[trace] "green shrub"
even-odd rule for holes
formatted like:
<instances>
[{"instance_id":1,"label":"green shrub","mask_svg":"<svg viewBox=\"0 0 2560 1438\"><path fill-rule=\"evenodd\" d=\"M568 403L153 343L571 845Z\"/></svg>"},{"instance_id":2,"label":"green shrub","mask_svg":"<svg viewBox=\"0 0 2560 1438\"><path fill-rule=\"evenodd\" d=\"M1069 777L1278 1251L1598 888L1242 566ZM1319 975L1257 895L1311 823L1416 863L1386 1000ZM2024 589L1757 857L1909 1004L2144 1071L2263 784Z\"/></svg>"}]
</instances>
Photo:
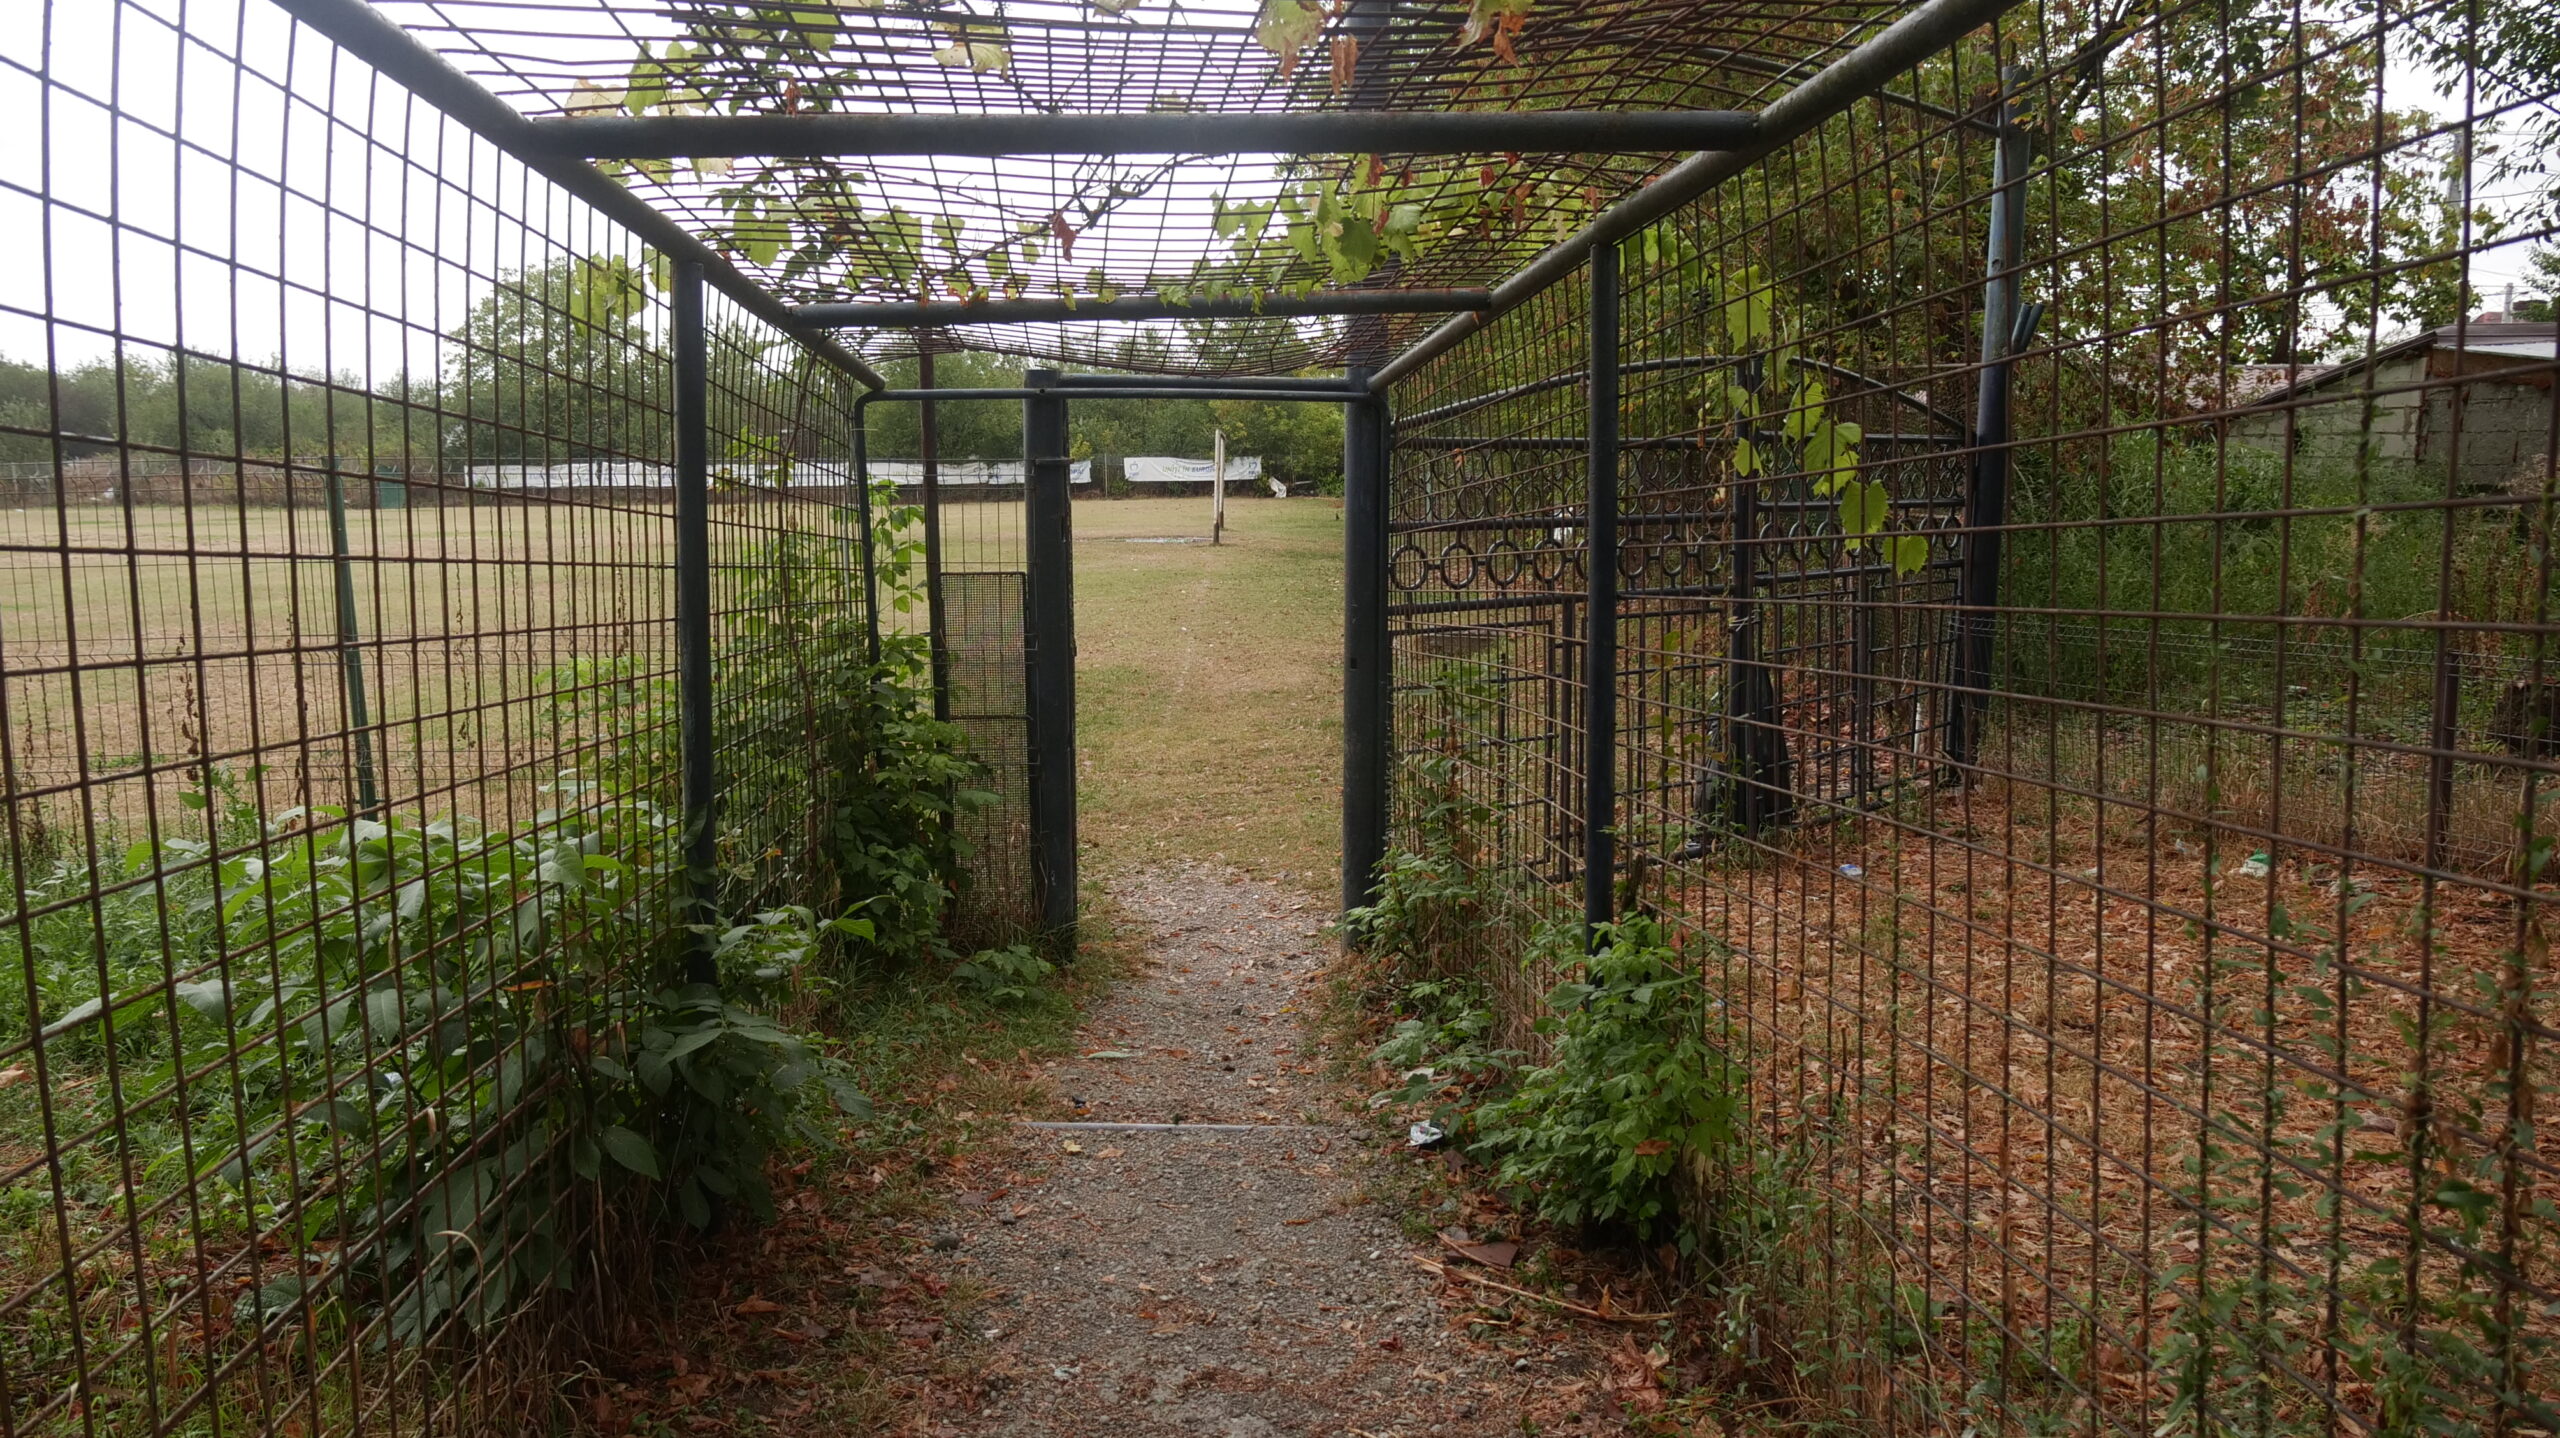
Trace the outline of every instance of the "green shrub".
<instances>
[{"instance_id":1,"label":"green shrub","mask_svg":"<svg viewBox=\"0 0 2560 1438\"><path fill-rule=\"evenodd\" d=\"M1371 1062L1397 1075L1397 1084L1382 1095L1395 1103L1413 1103L1439 1096L1433 1119L1447 1132L1460 1132L1469 1119L1461 1103L1510 1078L1523 1055L1498 1043L1498 1024L1490 991L1480 980L1461 978L1417 982L1406 987L1397 1006L1398 1017L1388 1037L1371 1052Z\"/></svg>"},{"instance_id":2,"label":"green shrub","mask_svg":"<svg viewBox=\"0 0 2560 1438\"><path fill-rule=\"evenodd\" d=\"M984 950L952 969L953 980L986 1001L1009 1004L1028 1002L1040 993L1042 984L1055 973L1055 965L1038 955L1028 943Z\"/></svg>"},{"instance_id":3,"label":"green shrub","mask_svg":"<svg viewBox=\"0 0 2560 1438\"><path fill-rule=\"evenodd\" d=\"M1741 1073L1707 1041L1713 1008L1697 974L1686 966L1652 919L1632 917L1601 930L1598 948L1567 971L1576 975L1550 992L1540 1030L1553 1036L1551 1059L1523 1074L1515 1091L1477 1112L1478 1152L1497 1164L1497 1181L1542 1218L1559 1224L1624 1229L1647 1243L1677 1229L1685 1249L1695 1245L1678 1212L1679 1174L1691 1151L1717 1152L1735 1137ZM1547 950L1574 942L1575 930L1560 925L1543 939Z\"/></svg>"}]
</instances>

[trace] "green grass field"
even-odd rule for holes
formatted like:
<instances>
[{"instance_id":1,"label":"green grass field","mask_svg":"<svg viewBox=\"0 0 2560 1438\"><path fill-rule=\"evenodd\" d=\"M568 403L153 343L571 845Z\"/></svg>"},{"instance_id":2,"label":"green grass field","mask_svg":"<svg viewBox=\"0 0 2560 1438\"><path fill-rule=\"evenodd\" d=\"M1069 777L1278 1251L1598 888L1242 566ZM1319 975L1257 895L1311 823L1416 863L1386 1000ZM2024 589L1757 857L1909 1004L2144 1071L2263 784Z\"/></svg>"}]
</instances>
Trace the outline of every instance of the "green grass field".
<instances>
[{"instance_id":1,"label":"green grass field","mask_svg":"<svg viewBox=\"0 0 2560 1438\"><path fill-rule=\"evenodd\" d=\"M1088 866L1110 872L1177 858L1221 859L1259 873L1330 890L1339 849L1341 508L1325 499L1230 499L1223 545L1134 543L1130 540L1207 534L1205 498L1088 501L1075 507L1082 831Z\"/></svg>"}]
</instances>

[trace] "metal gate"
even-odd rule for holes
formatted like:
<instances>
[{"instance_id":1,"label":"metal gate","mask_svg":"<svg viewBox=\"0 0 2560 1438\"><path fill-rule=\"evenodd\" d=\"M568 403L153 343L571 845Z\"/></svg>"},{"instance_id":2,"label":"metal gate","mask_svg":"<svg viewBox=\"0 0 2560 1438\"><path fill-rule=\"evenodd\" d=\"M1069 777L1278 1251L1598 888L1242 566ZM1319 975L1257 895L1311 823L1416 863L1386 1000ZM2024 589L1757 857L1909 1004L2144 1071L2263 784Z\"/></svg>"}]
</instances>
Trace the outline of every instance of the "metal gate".
<instances>
[{"instance_id":1,"label":"metal gate","mask_svg":"<svg viewBox=\"0 0 2560 1438\"><path fill-rule=\"evenodd\" d=\"M959 932L975 940L1007 941L1036 931L1039 916L1031 863L1030 730L1025 572L1018 570L956 570L942 575L943 657L949 720L965 734L968 750L987 767L981 784L994 800L963 811L956 822L967 849L968 888L960 897L956 915Z\"/></svg>"}]
</instances>

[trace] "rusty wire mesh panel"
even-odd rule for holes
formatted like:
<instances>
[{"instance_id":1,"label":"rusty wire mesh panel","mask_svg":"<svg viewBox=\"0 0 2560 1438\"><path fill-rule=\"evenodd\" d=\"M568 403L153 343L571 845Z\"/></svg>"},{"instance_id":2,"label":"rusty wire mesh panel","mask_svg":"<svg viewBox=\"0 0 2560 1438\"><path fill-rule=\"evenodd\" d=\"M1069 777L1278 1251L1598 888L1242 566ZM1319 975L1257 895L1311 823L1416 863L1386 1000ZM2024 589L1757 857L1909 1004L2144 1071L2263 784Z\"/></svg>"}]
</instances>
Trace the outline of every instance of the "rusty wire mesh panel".
<instances>
[{"instance_id":1,"label":"rusty wire mesh panel","mask_svg":"<svg viewBox=\"0 0 2560 1438\"><path fill-rule=\"evenodd\" d=\"M1395 697L1392 740L1402 761L1393 794L1395 830L1411 848L1446 848L1449 857L1503 878L1487 891L1487 910L1450 937L1454 957L1470 958L1523 1005L1543 990L1537 974L1509 983L1524 934L1553 914L1546 890L1569 894L1583 843L1583 667L1587 548L1583 531L1585 378L1579 354L1587 312L1579 289L1569 281L1495 321L1476 339L1427 366L1397 392L1388 511L1388 610Z\"/></svg>"},{"instance_id":2,"label":"rusty wire mesh panel","mask_svg":"<svg viewBox=\"0 0 2560 1438\"><path fill-rule=\"evenodd\" d=\"M529 118L554 119L704 108L713 113L1051 114L1757 107L1856 45L1906 8L1884 0L1765 4L1762 0L1539 0L1481 13L1365 0L1284 10L1247 0L1095 7L1089 0L1018 0L981 12L847 0L804 0L788 9L619 0L531 6L511 0L384 0L381 9ZM626 167L634 191L737 256L761 283L796 300L1287 290L1301 283L1425 287L1490 283L1661 170L1662 154L1425 156L1100 156L754 156L726 166ZM1270 373L1341 365L1378 333L1406 343L1430 327L1426 317L1367 321L1254 319L1173 327L1110 323L957 329L970 346L1146 371ZM1423 206L1449 225L1445 243L1343 262L1284 244L1286 216L1242 241L1227 206L1269 202L1284 188ZM914 339L890 335L865 342L904 355Z\"/></svg>"},{"instance_id":3,"label":"rusty wire mesh panel","mask_svg":"<svg viewBox=\"0 0 2560 1438\"><path fill-rule=\"evenodd\" d=\"M967 751L987 768L978 785L992 800L961 812L956 821L969 849L964 859L970 887L958 900L955 926L975 940L1011 941L1038 931L1039 915L1034 904L1030 779L1030 707L1026 576L1019 570L956 569L941 576L950 721L965 734Z\"/></svg>"},{"instance_id":4,"label":"rusty wire mesh panel","mask_svg":"<svg viewBox=\"0 0 2560 1438\"><path fill-rule=\"evenodd\" d=\"M961 812L954 822L969 851L963 860L968 883L954 910L955 931L967 942L994 945L1014 942L1038 929L1032 881L1027 515L1017 425L994 430L1013 439L990 453L945 454L942 436L961 404L1011 417L1023 408L1019 402L978 400L915 405L919 426L930 415L933 431L916 430L920 452L932 455L933 485L912 487L927 553L926 581L932 631L940 636L938 711L964 732L966 753L986 767L977 789L990 798Z\"/></svg>"},{"instance_id":5,"label":"rusty wire mesh panel","mask_svg":"<svg viewBox=\"0 0 2560 1438\"><path fill-rule=\"evenodd\" d=\"M2446 5L2319 15L2277 8L2178 7L2121 18L2032 9L1896 84L1931 110L1875 99L1625 245L1617 772L1620 906L1657 913L1708 984L1747 1132L1707 1156L1695 1195L1723 1311L1722 1376L1799 1411L1909 1430L2550 1432L2560 1377L2559 1221L2536 1097L2554 1083L2549 969L2555 372L2551 317L2500 315L2529 248L2554 240L2550 71L2527 69L2506 15ZM1505 626L1522 598L1456 518L1471 504L1541 553L1538 604L1577 610L1584 564L1580 299L1551 295L1420 369L1395 392L1399 594L1397 653L1400 841L1459 844L1499 903L1572 919L1580 906L1576 661L1533 659ZM1986 260L2003 65L2027 160L2015 279L1985 346ZM1542 639L1577 648L1579 616ZM1552 971L1571 942L1530 949Z\"/></svg>"},{"instance_id":6,"label":"rusty wire mesh panel","mask_svg":"<svg viewBox=\"0 0 2560 1438\"><path fill-rule=\"evenodd\" d=\"M579 1053L665 979L678 944L669 310L650 256L625 235L267 6L117 4L42 6L0 35L0 110L17 138L0 161L0 375L10 506L0 513L0 862L6 862L0 1025L0 1429L15 1433L379 1433L517 1426L530 1410L490 1355L526 1351L598 1299L593 1244L611 1223L552 1119ZM840 754L865 614L846 479L849 391L753 321L713 312L715 663L730 806L720 854L744 899L827 904L800 833L815 776Z\"/></svg>"}]
</instances>

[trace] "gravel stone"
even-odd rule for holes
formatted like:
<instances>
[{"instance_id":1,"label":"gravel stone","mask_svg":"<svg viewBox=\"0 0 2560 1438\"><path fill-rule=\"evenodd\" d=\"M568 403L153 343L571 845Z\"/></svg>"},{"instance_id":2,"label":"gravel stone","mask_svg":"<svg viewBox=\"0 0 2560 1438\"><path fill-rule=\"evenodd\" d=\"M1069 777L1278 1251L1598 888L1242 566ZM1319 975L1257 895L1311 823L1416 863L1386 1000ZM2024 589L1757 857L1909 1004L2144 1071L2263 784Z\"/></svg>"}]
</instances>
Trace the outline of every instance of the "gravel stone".
<instances>
[{"instance_id":1,"label":"gravel stone","mask_svg":"<svg viewBox=\"0 0 2560 1438\"><path fill-rule=\"evenodd\" d=\"M1256 1132L1016 1129L974 1169L980 1186L992 1166L1007 1186L1004 1198L957 1212L962 1250L935 1258L942 1271L1004 1293L1009 1321L981 1355L991 1388L1021 1374L1046 1380L1010 1388L1002 1415L983 1410L957 1433L1022 1438L1333 1438L1356 1430L1378 1438L1519 1433L1519 1387L1499 1353L1445 1340L1451 1319L1440 1282L1413 1262L1394 1220L1362 1199L1373 1164L1386 1163L1311 1049L1331 941L1316 936L1326 911L1309 895L1204 864L1132 874L1113 885L1120 907L1144 928L1148 957L1090 1016L1078 1052L1132 1051L1138 1058L1059 1062L1049 1088L1085 1100L1084 1121L1257 1124Z\"/></svg>"}]
</instances>

